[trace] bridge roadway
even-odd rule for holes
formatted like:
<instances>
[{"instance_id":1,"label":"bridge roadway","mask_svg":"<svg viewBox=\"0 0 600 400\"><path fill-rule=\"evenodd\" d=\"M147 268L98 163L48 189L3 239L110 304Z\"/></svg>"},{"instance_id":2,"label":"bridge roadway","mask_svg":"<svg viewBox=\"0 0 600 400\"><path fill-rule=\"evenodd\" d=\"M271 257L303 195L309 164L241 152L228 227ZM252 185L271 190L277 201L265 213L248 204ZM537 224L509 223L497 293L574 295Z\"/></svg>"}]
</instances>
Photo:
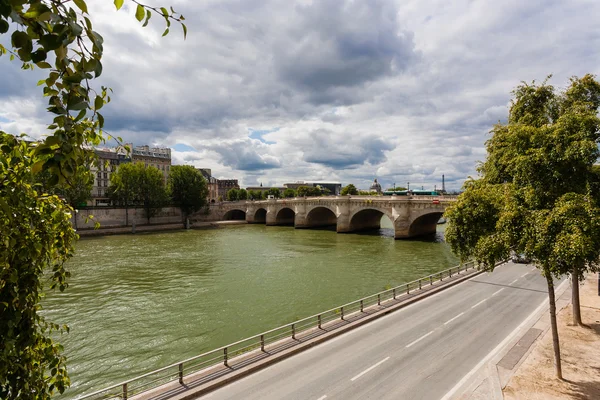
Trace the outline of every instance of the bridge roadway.
<instances>
[{"instance_id":1,"label":"bridge roadway","mask_svg":"<svg viewBox=\"0 0 600 400\"><path fill-rule=\"evenodd\" d=\"M515 329L543 302L547 302L547 292L544 278L530 265L508 263L499 267L491 274L484 273L396 312L290 358L206 395L202 399L218 400L223 399L304 399L420 399L433 400L443 398L450 390Z\"/></svg>"}]
</instances>

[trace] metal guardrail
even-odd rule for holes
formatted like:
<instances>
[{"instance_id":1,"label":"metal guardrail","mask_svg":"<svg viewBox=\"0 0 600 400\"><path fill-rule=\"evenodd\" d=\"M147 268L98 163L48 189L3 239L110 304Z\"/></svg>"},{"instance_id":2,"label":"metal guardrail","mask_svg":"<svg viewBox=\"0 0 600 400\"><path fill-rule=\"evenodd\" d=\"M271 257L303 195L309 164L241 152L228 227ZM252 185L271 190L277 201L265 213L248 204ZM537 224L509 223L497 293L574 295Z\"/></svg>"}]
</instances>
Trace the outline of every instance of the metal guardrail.
<instances>
[{"instance_id":1,"label":"metal guardrail","mask_svg":"<svg viewBox=\"0 0 600 400\"><path fill-rule=\"evenodd\" d=\"M476 267L474 261L470 261L465 264L450 268L401 285L322 312L238 341L219 348L178 362L77 398L78 400L91 399L120 399L124 400L167 383L178 380L181 385L185 376L220 365L228 367L228 363L235 358L256 351L264 351L267 346L287 338L296 339L296 336L322 327L334 321L342 321L346 318L357 313L364 313L367 308L389 301L394 300L400 295L407 294L444 279Z\"/></svg>"}]
</instances>

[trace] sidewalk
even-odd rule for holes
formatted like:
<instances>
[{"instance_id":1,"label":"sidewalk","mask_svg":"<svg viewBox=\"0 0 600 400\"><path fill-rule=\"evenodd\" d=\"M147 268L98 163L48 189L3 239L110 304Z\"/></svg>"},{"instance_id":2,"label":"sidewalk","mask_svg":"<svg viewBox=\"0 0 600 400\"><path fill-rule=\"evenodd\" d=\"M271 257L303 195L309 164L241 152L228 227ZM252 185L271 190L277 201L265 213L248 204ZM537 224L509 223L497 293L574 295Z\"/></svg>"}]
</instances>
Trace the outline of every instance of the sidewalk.
<instances>
[{"instance_id":1,"label":"sidewalk","mask_svg":"<svg viewBox=\"0 0 600 400\"><path fill-rule=\"evenodd\" d=\"M600 399L600 297L597 292L598 279L597 274L588 274L580 289L582 320L589 328L572 326L571 287L569 282L557 291L557 307L563 374L566 381L559 381L554 377L553 352L549 315L547 305L530 317L505 345L495 351L488 362L465 384L462 395L455 397L462 400L506 399L511 400Z\"/></svg>"},{"instance_id":2,"label":"sidewalk","mask_svg":"<svg viewBox=\"0 0 600 400\"><path fill-rule=\"evenodd\" d=\"M588 327L578 327L572 325L572 309L571 304L561 310L558 316L559 336L561 349L563 376L566 381L560 381L555 378L553 360L553 352L551 332L547 332L539 339L527 358L516 371L504 389L504 398L508 400L533 399L545 400L556 399L600 399L600 297L597 292L598 274L588 274L580 289L580 295L582 320Z\"/></svg>"}]
</instances>

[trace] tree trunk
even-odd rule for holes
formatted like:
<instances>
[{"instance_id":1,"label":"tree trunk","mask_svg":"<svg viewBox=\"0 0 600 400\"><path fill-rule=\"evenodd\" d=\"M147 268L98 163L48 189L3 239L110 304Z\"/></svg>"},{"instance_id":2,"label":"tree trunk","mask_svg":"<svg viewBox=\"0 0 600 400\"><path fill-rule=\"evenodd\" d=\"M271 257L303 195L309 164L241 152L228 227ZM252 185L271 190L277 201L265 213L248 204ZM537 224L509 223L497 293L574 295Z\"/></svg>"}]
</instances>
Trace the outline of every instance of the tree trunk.
<instances>
[{"instance_id":1,"label":"tree trunk","mask_svg":"<svg viewBox=\"0 0 600 400\"><path fill-rule=\"evenodd\" d=\"M547 281L549 301L549 306L551 325L553 343L555 363L556 378L563 380L562 372L559 340L556 316L556 310L555 297L554 286L551 274L549 272L543 271Z\"/></svg>"},{"instance_id":2,"label":"tree trunk","mask_svg":"<svg viewBox=\"0 0 600 400\"><path fill-rule=\"evenodd\" d=\"M128 208L127 206L125 207L126 211L126 226L130 225L129 224L128 217Z\"/></svg>"},{"instance_id":3,"label":"tree trunk","mask_svg":"<svg viewBox=\"0 0 600 400\"><path fill-rule=\"evenodd\" d=\"M573 267L571 276L572 282L572 300L573 324L577 326L582 326L583 324L581 318L580 300L579 291L579 277L580 273L577 263Z\"/></svg>"}]
</instances>

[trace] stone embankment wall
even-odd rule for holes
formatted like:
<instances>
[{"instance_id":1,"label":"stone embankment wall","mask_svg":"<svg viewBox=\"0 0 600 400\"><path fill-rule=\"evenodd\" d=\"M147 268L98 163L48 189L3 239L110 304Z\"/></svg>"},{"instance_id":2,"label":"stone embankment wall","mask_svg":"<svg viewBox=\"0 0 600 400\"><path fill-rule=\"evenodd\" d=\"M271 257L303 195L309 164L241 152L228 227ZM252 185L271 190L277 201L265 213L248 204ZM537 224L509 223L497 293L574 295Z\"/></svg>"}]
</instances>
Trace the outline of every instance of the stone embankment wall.
<instances>
[{"instance_id":1,"label":"stone embankment wall","mask_svg":"<svg viewBox=\"0 0 600 400\"><path fill-rule=\"evenodd\" d=\"M107 229L131 227L134 221L136 226L153 225L183 224L182 215L180 209L176 207L166 207L161 209L155 216L151 218L149 223L145 216L144 208L130 208L128 211L128 224L126 224L126 208L98 207L79 209L76 215L77 221L72 220L73 225L77 226L77 230L93 230L95 221L100 223L100 229ZM219 214L214 212L200 211L190 217L190 223L199 222L209 222L219 220ZM93 215L93 219L88 218Z\"/></svg>"}]
</instances>

